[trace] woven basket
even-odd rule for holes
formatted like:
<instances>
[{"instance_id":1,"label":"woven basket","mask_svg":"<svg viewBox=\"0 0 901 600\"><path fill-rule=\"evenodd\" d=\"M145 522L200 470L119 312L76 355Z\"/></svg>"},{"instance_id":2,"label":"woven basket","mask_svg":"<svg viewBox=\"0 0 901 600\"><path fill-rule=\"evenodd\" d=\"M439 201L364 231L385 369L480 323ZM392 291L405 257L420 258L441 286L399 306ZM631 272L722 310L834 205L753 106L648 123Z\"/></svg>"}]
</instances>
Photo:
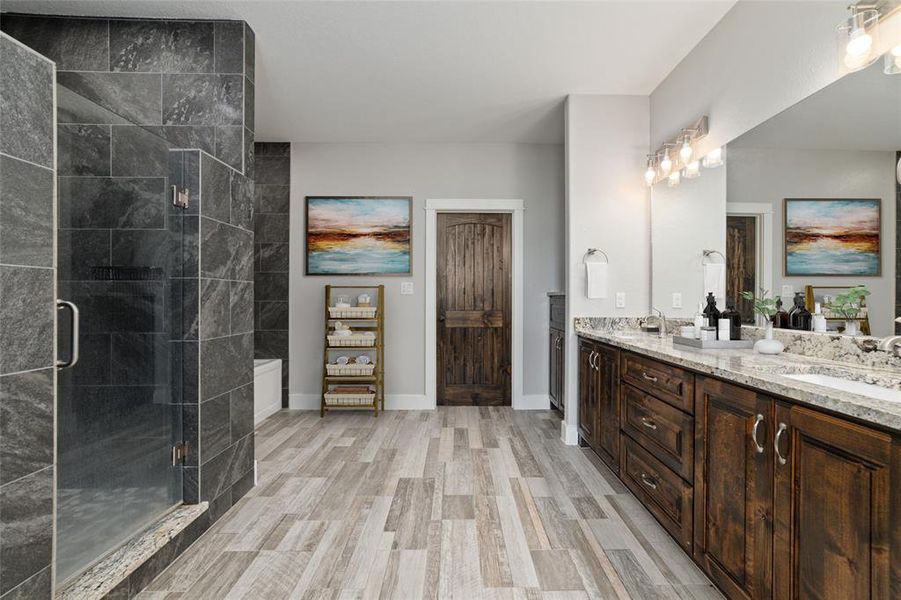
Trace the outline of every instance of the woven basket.
<instances>
[{"instance_id":1,"label":"woven basket","mask_svg":"<svg viewBox=\"0 0 901 600\"><path fill-rule=\"evenodd\" d=\"M371 364L364 365L362 364L348 364L344 365L334 364L327 364L326 367L328 376L371 376L373 373L375 365Z\"/></svg>"},{"instance_id":2,"label":"woven basket","mask_svg":"<svg viewBox=\"0 0 901 600\"><path fill-rule=\"evenodd\" d=\"M328 307L330 318L335 319L343 318L346 319L374 319L376 314L376 307L358 307Z\"/></svg>"},{"instance_id":3,"label":"woven basket","mask_svg":"<svg viewBox=\"0 0 901 600\"><path fill-rule=\"evenodd\" d=\"M326 406L372 406L375 398L375 393L361 394L344 394L328 392L324 394Z\"/></svg>"},{"instance_id":4,"label":"woven basket","mask_svg":"<svg viewBox=\"0 0 901 600\"><path fill-rule=\"evenodd\" d=\"M329 335L327 336L329 347L372 347L375 343L375 336L363 335L355 335L345 336Z\"/></svg>"}]
</instances>

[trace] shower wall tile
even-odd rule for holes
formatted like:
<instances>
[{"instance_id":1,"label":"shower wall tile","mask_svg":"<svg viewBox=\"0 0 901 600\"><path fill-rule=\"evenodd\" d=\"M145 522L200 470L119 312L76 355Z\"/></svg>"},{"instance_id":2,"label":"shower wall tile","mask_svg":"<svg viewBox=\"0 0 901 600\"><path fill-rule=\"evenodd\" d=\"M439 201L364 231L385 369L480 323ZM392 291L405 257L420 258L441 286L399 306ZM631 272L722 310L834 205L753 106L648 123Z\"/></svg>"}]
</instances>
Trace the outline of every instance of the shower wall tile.
<instances>
[{"instance_id":1,"label":"shower wall tile","mask_svg":"<svg viewBox=\"0 0 901 600\"><path fill-rule=\"evenodd\" d=\"M194 125L239 126L244 122L243 76L238 75L204 74L164 74L162 82L163 123L167 125Z\"/></svg>"},{"instance_id":2,"label":"shower wall tile","mask_svg":"<svg viewBox=\"0 0 901 600\"><path fill-rule=\"evenodd\" d=\"M109 231L111 238L109 250L111 258L111 263L117 266L130 267L153 266L165 269L168 273L171 269L170 265L177 263L176 256L180 246L180 240L168 229L115 229Z\"/></svg>"},{"instance_id":3,"label":"shower wall tile","mask_svg":"<svg viewBox=\"0 0 901 600\"><path fill-rule=\"evenodd\" d=\"M245 144L244 137L245 129L240 126L220 126L215 128L215 155L228 165L240 170L238 166L244 164ZM245 167L244 172L248 171Z\"/></svg>"},{"instance_id":4,"label":"shower wall tile","mask_svg":"<svg viewBox=\"0 0 901 600\"><path fill-rule=\"evenodd\" d=\"M164 229L167 203L165 196L166 178L61 177L58 182L60 228L146 229L153 228Z\"/></svg>"},{"instance_id":5,"label":"shower wall tile","mask_svg":"<svg viewBox=\"0 0 901 600\"><path fill-rule=\"evenodd\" d=\"M160 96L161 74L59 71L58 76L59 84L101 108L107 110L110 118L100 121L92 120L98 117L97 107L89 107L83 113L76 108L67 104L72 121L91 123L129 123L141 125L162 125L162 105Z\"/></svg>"},{"instance_id":6,"label":"shower wall tile","mask_svg":"<svg viewBox=\"0 0 901 600\"><path fill-rule=\"evenodd\" d=\"M19 265L53 267L54 174L51 170L7 156L0 156L0 170L4 183L0 190L0 221L2 228L0 239L0 262Z\"/></svg>"},{"instance_id":7,"label":"shower wall tile","mask_svg":"<svg viewBox=\"0 0 901 600\"><path fill-rule=\"evenodd\" d=\"M214 22L162 21L126 21L112 20L109 27L110 47L110 68L115 71L167 73L208 73L213 71Z\"/></svg>"},{"instance_id":8,"label":"shower wall tile","mask_svg":"<svg viewBox=\"0 0 901 600\"><path fill-rule=\"evenodd\" d=\"M285 218L285 214L267 213L261 213L255 217L255 243L278 242L289 242L289 223Z\"/></svg>"},{"instance_id":9,"label":"shower wall tile","mask_svg":"<svg viewBox=\"0 0 901 600\"><path fill-rule=\"evenodd\" d=\"M286 155L282 154L282 144L277 144L275 150L280 153L276 155L268 154L269 144L263 143L258 144L256 152L257 158L255 180L257 184L282 186L286 186L290 185L290 155Z\"/></svg>"},{"instance_id":10,"label":"shower wall tile","mask_svg":"<svg viewBox=\"0 0 901 600\"><path fill-rule=\"evenodd\" d=\"M142 177L164 177L168 175L170 142L156 133L166 128L159 127L145 129L138 126L127 126L112 125L111 130L111 170L113 176Z\"/></svg>"},{"instance_id":11,"label":"shower wall tile","mask_svg":"<svg viewBox=\"0 0 901 600\"><path fill-rule=\"evenodd\" d=\"M255 35L252 29L245 23L244 26L244 49L245 57L244 72L250 81L255 81Z\"/></svg>"},{"instance_id":12,"label":"shower wall tile","mask_svg":"<svg viewBox=\"0 0 901 600\"><path fill-rule=\"evenodd\" d=\"M231 177L232 169L220 161L204 153L201 159L201 182L203 198L202 209L202 215L225 223L229 223L230 209Z\"/></svg>"},{"instance_id":13,"label":"shower wall tile","mask_svg":"<svg viewBox=\"0 0 901 600\"><path fill-rule=\"evenodd\" d=\"M260 262L258 270L262 272L283 273L288 271L289 261L289 243L263 243L259 245L259 260Z\"/></svg>"},{"instance_id":14,"label":"shower wall tile","mask_svg":"<svg viewBox=\"0 0 901 600\"><path fill-rule=\"evenodd\" d=\"M3 600L33 600L41 598L51 598L52 594L52 567L48 565L10 591L6 595L2 596Z\"/></svg>"},{"instance_id":15,"label":"shower wall tile","mask_svg":"<svg viewBox=\"0 0 901 600\"><path fill-rule=\"evenodd\" d=\"M232 333L245 333L252 332L254 328L253 323L254 297L254 286L253 282L232 281L230 284L230 328Z\"/></svg>"},{"instance_id":16,"label":"shower wall tile","mask_svg":"<svg viewBox=\"0 0 901 600\"><path fill-rule=\"evenodd\" d=\"M58 253L59 257L57 267L59 280L81 280L90 279L93 267L110 266L111 230L73 229L59 229L57 233Z\"/></svg>"},{"instance_id":17,"label":"shower wall tile","mask_svg":"<svg viewBox=\"0 0 901 600\"><path fill-rule=\"evenodd\" d=\"M231 391L230 394L230 437L232 444L252 433L254 427L253 388L253 384L248 384Z\"/></svg>"},{"instance_id":18,"label":"shower wall tile","mask_svg":"<svg viewBox=\"0 0 901 600\"><path fill-rule=\"evenodd\" d=\"M3 31L54 62L59 70L99 71L109 70L108 24L106 20L93 19L63 18L48 18L4 13L2 27Z\"/></svg>"},{"instance_id":19,"label":"shower wall tile","mask_svg":"<svg viewBox=\"0 0 901 600\"><path fill-rule=\"evenodd\" d=\"M253 279L253 232L206 218L201 218L201 275L214 278L248 281Z\"/></svg>"},{"instance_id":20,"label":"shower wall tile","mask_svg":"<svg viewBox=\"0 0 901 600\"><path fill-rule=\"evenodd\" d=\"M231 183L231 206L229 222L238 227L248 230L253 230L254 212L254 181L248 177L236 172L232 172Z\"/></svg>"},{"instance_id":21,"label":"shower wall tile","mask_svg":"<svg viewBox=\"0 0 901 600\"><path fill-rule=\"evenodd\" d=\"M230 308L231 304L230 297L231 282L224 280L202 278L200 283L201 295L202 316L200 324L200 340L227 336L230 332Z\"/></svg>"},{"instance_id":22,"label":"shower wall tile","mask_svg":"<svg viewBox=\"0 0 901 600\"><path fill-rule=\"evenodd\" d=\"M200 408L199 431L199 446L201 450L200 458L203 462L208 457L214 457L229 447L232 442L230 438L230 394L228 393L201 403Z\"/></svg>"},{"instance_id":23,"label":"shower wall tile","mask_svg":"<svg viewBox=\"0 0 901 600\"><path fill-rule=\"evenodd\" d=\"M287 299L288 293L289 275L285 272L257 272L255 275L255 299L259 302L269 302Z\"/></svg>"},{"instance_id":24,"label":"shower wall tile","mask_svg":"<svg viewBox=\"0 0 901 600\"><path fill-rule=\"evenodd\" d=\"M202 396L201 401L224 394L253 380L253 335L248 333L202 341L200 348L200 373Z\"/></svg>"},{"instance_id":25,"label":"shower wall tile","mask_svg":"<svg viewBox=\"0 0 901 600\"><path fill-rule=\"evenodd\" d=\"M244 87L244 126L251 131L255 131L255 114L254 110L255 104L255 96L254 85L250 80L245 78Z\"/></svg>"},{"instance_id":26,"label":"shower wall tile","mask_svg":"<svg viewBox=\"0 0 901 600\"><path fill-rule=\"evenodd\" d=\"M62 124L58 128L58 169L59 175L86 176L111 176L110 135L110 127L105 125Z\"/></svg>"},{"instance_id":27,"label":"shower wall tile","mask_svg":"<svg viewBox=\"0 0 901 600\"><path fill-rule=\"evenodd\" d=\"M6 484L0 487L0 561L3 565L2 579L0 583L0 595L5 594L38 573L50 564L53 529L53 467L48 467Z\"/></svg>"},{"instance_id":28,"label":"shower wall tile","mask_svg":"<svg viewBox=\"0 0 901 600\"><path fill-rule=\"evenodd\" d=\"M3 82L0 92L0 103L3 107L0 117L0 152L46 167L53 167L53 89L47 87L46 82L53 79L53 65L9 38L5 37L0 40L0 78Z\"/></svg>"},{"instance_id":29,"label":"shower wall tile","mask_svg":"<svg viewBox=\"0 0 901 600\"><path fill-rule=\"evenodd\" d=\"M215 37L216 41L215 54L215 65L214 72L219 73L244 74L244 31L245 25L241 22L232 21L230 22L219 22L215 24Z\"/></svg>"},{"instance_id":30,"label":"shower wall tile","mask_svg":"<svg viewBox=\"0 0 901 600\"><path fill-rule=\"evenodd\" d=\"M53 364L54 299L54 269L42 269L0 265L0 338L3 342L0 348L0 373L12 373L43 368Z\"/></svg>"},{"instance_id":31,"label":"shower wall tile","mask_svg":"<svg viewBox=\"0 0 901 600\"><path fill-rule=\"evenodd\" d=\"M0 376L0 486L39 470L53 466L53 421L54 385L53 368L17 374Z\"/></svg>"}]
</instances>

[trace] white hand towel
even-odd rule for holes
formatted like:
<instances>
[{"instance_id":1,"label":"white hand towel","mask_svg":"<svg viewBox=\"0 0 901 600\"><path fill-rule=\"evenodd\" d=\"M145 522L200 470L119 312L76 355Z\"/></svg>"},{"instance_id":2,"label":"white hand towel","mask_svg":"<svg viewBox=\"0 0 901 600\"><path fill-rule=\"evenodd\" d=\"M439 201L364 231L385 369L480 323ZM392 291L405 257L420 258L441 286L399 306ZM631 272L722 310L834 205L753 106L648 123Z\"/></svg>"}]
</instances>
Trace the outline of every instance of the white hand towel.
<instances>
[{"instance_id":1,"label":"white hand towel","mask_svg":"<svg viewBox=\"0 0 901 600\"><path fill-rule=\"evenodd\" d=\"M703 295L712 292L716 298L719 306L725 307L726 279L726 265L723 263L708 263L703 266L703 285L704 283Z\"/></svg>"},{"instance_id":2,"label":"white hand towel","mask_svg":"<svg viewBox=\"0 0 901 600\"><path fill-rule=\"evenodd\" d=\"M590 299L602 299L607 298L608 278L608 263L604 262L586 262L587 297Z\"/></svg>"}]
</instances>

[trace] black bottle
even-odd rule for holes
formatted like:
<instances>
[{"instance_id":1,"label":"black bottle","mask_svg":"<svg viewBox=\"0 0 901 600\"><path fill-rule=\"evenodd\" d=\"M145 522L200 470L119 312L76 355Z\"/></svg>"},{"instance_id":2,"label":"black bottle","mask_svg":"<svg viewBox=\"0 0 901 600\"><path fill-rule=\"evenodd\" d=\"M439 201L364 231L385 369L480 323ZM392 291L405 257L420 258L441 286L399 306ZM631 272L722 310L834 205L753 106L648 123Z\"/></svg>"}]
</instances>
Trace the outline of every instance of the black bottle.
<instances>
[{"instance_id":1,"label":"black bottle","mask_svg":"<svg viewBox=\"0 0 901 600\"><path fill-rule=\"evenodd\" d=\"M729 340L741 340L741 332L742 318L740 313L736 309L733 303L727 303L727 310L722 312L720 318L723 319L728 319L730 323L730 331Z\"/></svg>"},{"instance_id":2,"label":"black bottle","mask_svg":"<svg viewBox=\"0 0 901 600\"><path fill-rule=\"evenodd\" d=\"M707 304L703 311L703 314L707 320L708 326L716 328L718 327L718 321L722 313L716 308L716 299L713 293L709 291L707 298L706 297Z\"/></svg>"},{"instance_id":3,"label":"black bottle","mask_svg":"<svg viewBox=\"0 0 901 600\"><path fill-rule=\"evenodd\" d=\"M796 330L811 331L812 315L806 308L804 298L800 292L796 292L794 299L794 305L792 309L789 313L789 318L790 328Z\"/></svg>"},{"instance_id":4,"label":"black bottle","mask_svg":"<svg viewBox=\"0 0 901 600\"><path fill-rule=\"evenodd\" d=\"M780 296L776 301L776 306L777 310L773 318L773 328L786 329L790 328L789 314L784 310L781 298Z\"/></svg>"}]
</instances>

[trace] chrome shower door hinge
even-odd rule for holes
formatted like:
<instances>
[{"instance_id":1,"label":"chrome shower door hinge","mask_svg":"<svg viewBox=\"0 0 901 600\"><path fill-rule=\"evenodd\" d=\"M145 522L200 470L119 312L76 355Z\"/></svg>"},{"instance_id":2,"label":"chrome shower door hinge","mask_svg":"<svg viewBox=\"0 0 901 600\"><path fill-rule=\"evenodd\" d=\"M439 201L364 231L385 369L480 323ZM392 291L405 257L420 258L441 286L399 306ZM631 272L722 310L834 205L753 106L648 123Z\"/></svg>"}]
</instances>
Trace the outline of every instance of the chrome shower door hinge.
<instances>
[{"instance_id":1,"label":"chrome shower door hinge","mask_svg":"<svg viewBox=\"0 0 901 600\"><path fill-rule=\"evenodd\" d=\"M187 457L189 448L189 444L186 442L180 442L172 447L172 465L176 466L184 463Z\"/></svg>"},{"instance_id":2,"label":"chrome shower door hinge","mask_svg":"<svg viewBox=\"0 0 901 600\"><path fill-rule=\"evenodd\" d=\"M174 185L171 187L172 191L172 202L174 206L184 209L188 208L190 201L190 191L186 188L179 190L178 186Z\"/></svg>"}]
</instances>

